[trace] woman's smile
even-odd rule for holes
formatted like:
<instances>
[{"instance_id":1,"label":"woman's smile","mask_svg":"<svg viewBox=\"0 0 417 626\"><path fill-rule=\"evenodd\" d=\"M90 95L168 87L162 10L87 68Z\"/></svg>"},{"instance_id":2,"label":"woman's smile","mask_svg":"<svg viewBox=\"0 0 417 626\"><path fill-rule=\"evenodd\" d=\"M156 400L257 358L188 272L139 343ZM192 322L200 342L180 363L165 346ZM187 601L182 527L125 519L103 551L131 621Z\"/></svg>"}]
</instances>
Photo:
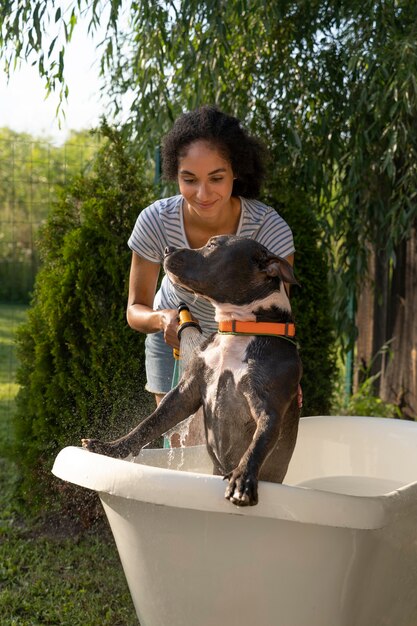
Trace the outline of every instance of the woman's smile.
<instances>
[{"instance_id":1,"label":"woman's smile","mask_svg":"<svg viewBox=\"0 0 417 626\"><path fill-rule=\"evenodd\" d=\"M216 200L211 202L200 202L196 200L196 204L201 207L204 208L209 208L213 206L216 202Z\"/></svg>"}]
</instances>

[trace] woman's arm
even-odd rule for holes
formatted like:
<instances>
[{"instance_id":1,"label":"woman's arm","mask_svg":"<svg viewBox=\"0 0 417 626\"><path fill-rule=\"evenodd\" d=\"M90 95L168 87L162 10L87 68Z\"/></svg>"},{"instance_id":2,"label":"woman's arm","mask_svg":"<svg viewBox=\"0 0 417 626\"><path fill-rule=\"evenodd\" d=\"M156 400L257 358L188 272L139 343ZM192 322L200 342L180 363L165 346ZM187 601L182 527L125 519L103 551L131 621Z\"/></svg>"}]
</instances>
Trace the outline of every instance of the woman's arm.
<instances>
[{"instance_id":1,"label":"woman's arm","mask_svg":"<svg viewBox=\"0 0 417 626\"><path fill-rule=\"evenodd\" d=\"M149 261L133 252L131 266L129 282L129 292L127 310L127 320L130 327L140 332L147 333L153 333L162 330L164 333L164 338L167 343L173 347L178 347L179 344L177 336L178 320L177 318L178 314L175 309L164 309L155 311L153 308L153 302L156 291L158 278L160 271L160 264Z\"/></svg>"}]
</instances>

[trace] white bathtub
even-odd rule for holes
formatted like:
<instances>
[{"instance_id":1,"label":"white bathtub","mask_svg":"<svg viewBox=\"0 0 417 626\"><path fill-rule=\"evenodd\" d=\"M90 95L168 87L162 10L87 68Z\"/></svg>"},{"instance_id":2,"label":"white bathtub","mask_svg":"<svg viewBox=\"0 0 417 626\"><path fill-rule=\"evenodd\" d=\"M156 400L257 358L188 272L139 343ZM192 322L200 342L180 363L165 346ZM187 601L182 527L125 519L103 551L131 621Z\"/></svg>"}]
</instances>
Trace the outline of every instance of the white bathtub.
<instances>
[{"instance_id":1,"label":"white bathtub","mask_svg":"<svg viewBox=\"0 0 417 626\"><path fill-rule=\"evenodd\" d=\"M240 509L224 499L225 482L211 474L211 465L204 447L169 450L143 450L136 462L112 459L74 447L64 448L56 458L53 473L62 479L98 491L112 529L141 626L417 626L417 423L386 419L355 417L314 417L301 419L298 441L284 485L260 482L258 506Z\"/></svg>"}]
</instances>

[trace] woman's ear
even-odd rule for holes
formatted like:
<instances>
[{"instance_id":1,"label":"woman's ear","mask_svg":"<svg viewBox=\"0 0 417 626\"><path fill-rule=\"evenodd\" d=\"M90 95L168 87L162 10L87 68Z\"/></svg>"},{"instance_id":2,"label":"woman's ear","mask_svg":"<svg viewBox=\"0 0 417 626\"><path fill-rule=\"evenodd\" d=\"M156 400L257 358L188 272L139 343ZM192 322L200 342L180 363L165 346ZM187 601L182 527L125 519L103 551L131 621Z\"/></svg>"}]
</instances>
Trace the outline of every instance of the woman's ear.
<instances>
[{"instance_id":1,"label":"woman's ear","mask_svg":"<svg viewBox=\"0 0 417 626\"><path fill-rule=\"evenodd\" d=\"M283 281L290 284L294 284L299 285L298 281L296 280L292 266L284 259L279 257L272 257L268 259L267 264L265 269L267 276L271 277L279 277Z\"/></svg>"}]
</instances>

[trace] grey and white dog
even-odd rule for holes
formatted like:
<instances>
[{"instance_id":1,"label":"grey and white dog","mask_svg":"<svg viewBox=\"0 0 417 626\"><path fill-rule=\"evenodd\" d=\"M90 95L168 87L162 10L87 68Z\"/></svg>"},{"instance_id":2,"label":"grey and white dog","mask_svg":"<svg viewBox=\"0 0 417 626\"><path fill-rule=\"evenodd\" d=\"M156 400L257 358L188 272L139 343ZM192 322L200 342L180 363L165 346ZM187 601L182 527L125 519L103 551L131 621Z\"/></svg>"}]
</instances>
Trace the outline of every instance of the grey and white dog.
<instances>
[{"instance_id":1,"label":"grey and white dog","mask_svg":"<svg viewBox=\"0 0 417 626\"><path fill-rule=\"evenodd\" d=\"M167 394L154 412L124 437L112 442L102 442L96 439L83 439L83 446L91 451L115 457L125 457L130 453L137 455L142 447L197 411L202 405L208 450L214 465L214 472L228 479L225 497L238 506L255 505L258 501L258 479L280 483L284 479L296 442L299 417L297 394L302 368L296 344L287 337L273 335L213 333L195 352L178 385ZM215 308L217 322L238 321L262 322L292 324L292 314L284 283L296 283L292 268L285 260L272 254L263 246L253 240L234 236L215 236L201 249L167 249L164 262L165 271L173 282L209 300Z\"/></svg>"}]
</instances>

